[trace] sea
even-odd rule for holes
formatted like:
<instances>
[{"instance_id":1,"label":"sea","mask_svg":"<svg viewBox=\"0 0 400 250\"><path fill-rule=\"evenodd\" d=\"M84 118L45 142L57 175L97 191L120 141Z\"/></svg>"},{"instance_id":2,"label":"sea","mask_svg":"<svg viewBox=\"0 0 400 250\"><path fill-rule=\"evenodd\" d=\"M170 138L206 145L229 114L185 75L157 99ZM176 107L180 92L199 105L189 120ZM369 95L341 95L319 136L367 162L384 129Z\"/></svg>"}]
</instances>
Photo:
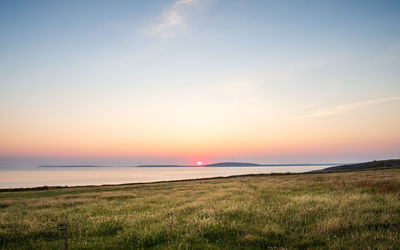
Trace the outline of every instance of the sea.
<instances>
[{"instance_id":1,"label":"sea","mask_svg":"<svg viewBox=\"0 0 400 250\"><path fill-rule=\"evenodd\" d=\"M254 174L285 173L299 173L326 168L332 166L327 164L321 165L292 165L245 166L223 167L194 166L192 167L125 167L118 166L98 167L44 167L24 165L25 166L14 166L0 165L0 188L23 188L47 186L75 186L98 185L115 184L138 183L144 183L162 181L183 180L241 175Z\"/></svg>"}]
</instances>

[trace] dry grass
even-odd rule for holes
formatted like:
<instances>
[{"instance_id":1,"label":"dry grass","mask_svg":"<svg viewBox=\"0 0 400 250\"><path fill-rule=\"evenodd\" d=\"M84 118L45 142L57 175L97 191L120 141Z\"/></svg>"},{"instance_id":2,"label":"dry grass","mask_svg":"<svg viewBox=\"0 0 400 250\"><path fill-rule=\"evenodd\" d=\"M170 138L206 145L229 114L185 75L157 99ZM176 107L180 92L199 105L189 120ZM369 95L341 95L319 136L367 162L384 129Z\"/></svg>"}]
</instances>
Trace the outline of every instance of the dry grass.
<instances>
[{"instance_id":1,"label":"dry grass","mask_svg":"<svg viewBox=\"0 0 400 250\"><path fill-rule=\"evenodd\" d=\"M70 226L70 249L119 248L154 248L158 249L201 248L319 248L400 249L400 169L380 170L342 173L243 177L211 180L105 187L73 188L58 190L14 192L0 193L0 249L60 249L63 245L61 233L55 230L58 223L67 222Z\"/></svg>"}]
</instances>

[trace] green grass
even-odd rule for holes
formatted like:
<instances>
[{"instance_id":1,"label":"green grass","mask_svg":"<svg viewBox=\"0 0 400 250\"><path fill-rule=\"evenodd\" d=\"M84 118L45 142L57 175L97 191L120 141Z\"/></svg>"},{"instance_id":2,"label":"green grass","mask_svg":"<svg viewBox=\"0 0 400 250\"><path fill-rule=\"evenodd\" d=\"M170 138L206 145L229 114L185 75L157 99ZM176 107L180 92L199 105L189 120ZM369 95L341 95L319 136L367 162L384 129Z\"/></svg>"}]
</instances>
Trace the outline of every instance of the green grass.
<instances>
[{"instance_id":1,"label":"green grass","mask_svg":"<svg viewBox=\"0 0 400 250\"><path fill-rule=\"evenodd\" d=\"M254 176L183 182L175 182L121 186L70 188L39 191L8 192L0 193L0 249L61 249L63 245L62 233L56 230L57 223L69 222L69 244L71 249L114 249L129 248L180 249L184 248L197 249L285 248L296 249L300 248L363 249L400 249L400 169L386 169L357 172L305 174L291 175Z\"/></svg>"}]
</instances>

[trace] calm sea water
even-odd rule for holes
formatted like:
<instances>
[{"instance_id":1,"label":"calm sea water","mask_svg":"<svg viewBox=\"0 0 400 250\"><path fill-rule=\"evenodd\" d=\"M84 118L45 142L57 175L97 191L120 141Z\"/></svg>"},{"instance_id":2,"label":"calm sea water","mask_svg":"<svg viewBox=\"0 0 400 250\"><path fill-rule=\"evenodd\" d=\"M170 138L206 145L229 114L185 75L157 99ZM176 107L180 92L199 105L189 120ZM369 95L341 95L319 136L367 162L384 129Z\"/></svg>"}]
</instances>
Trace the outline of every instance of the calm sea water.
<instances>
[{"instance_id":1,"label":"calm sea water","mask_svg":"<svg viewBox=\"0 0 400 250\"><path fill-rule=\"evenodd\" d=\"M326 168L329 165L319 165L307 166L303 166L268 166L256 167L252 166L244 167L98 167L52 168L26 167L0 167L0 188L36 187L41 186L62 186L66 185L70 186L87 185L113 184L132 183L192 179L249 174L272 173L287 173L285 172L297 173Z\"/></svg>"}]
</instances>

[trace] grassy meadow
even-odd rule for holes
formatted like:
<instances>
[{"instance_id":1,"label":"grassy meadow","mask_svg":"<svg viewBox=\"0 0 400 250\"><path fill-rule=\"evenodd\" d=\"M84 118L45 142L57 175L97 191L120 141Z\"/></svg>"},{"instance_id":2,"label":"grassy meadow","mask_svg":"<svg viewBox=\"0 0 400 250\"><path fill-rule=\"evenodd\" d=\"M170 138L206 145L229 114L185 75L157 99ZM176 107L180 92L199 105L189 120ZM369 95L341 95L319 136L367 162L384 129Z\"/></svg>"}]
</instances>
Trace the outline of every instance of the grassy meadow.
<instances>
[{"instance_id":1,"label":"grassy meadow","mask_svg":"<svg viewBox=\"0 0 400 250\"><path fill-rule=\"evenodd\" d=\"M361 249L400 249L400 169L385 169L354 172L251 176L217 179L176 182L96 187L81 187L38 191L4 192L0 193L0 249L63 249L62 233L56 230L57 224L64 222L69 224L69 249L132 249L143 248L166 249L234 249L281 248L296 249L300 248Z\"/></svg>"}]
</instances>

